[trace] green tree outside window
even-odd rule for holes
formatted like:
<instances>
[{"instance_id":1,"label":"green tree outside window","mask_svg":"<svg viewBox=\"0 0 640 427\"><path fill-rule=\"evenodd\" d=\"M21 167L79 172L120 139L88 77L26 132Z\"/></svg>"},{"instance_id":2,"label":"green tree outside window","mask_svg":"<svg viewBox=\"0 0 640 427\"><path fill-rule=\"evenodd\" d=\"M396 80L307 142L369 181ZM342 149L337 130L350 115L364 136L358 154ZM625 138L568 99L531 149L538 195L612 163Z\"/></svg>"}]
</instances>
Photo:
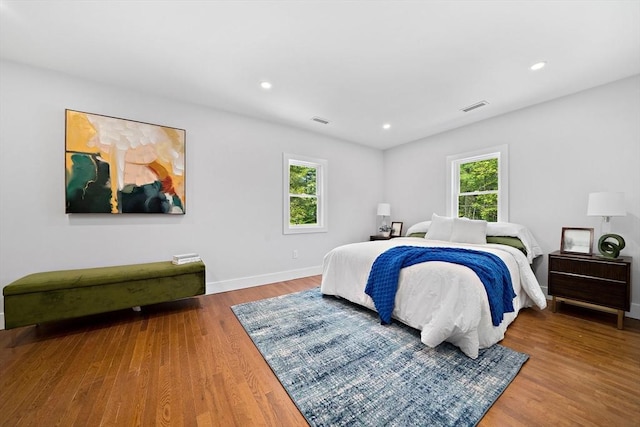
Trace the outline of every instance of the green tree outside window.
<instances>
[{"instance_id":1,"label":"green tree outside window","mask_svg":"<svg viewBox=\"0 0 640 427\"><path fill-rule=\"evenodd\" d=\"M289 181L290 225L312 225L318 223L317 177L317 170L315 167L290 164L289 169Z\"/></svg>"},{"instance_id":2,"label":"green tree outside window","mask_svg":"<svg viewBox=\"0 0 640 427\"><path fill-rule=\"evenodd\" d=\"M328 231L328 220L327 216L328 206L328 164L327 160L289 153L283 153L283 234L323 233Z\"/></svg>"},{"instance_id":3,"label":"green tree outside window","mask_svg":"<svg viewBox=\"0 0 640 427\"><path fill-rule=\"evenodd\" d=\"M498 158L489 159L460 164L459 171L458 217L464 217L472 219L482 219L492 223L498 220L498 201L499 187Z\"/></svg>"}]
</instances>

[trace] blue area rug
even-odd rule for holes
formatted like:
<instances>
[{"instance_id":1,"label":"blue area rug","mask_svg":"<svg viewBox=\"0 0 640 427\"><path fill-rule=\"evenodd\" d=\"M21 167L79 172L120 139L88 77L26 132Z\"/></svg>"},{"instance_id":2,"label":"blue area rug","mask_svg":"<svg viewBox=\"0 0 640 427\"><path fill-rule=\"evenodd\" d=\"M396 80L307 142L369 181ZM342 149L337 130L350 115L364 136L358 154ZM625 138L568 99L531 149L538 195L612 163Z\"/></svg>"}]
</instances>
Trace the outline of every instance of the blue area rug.
<instances>
[{"instance_id":1,"label":"blue area rug","mask_svg":"<svg viewBox=\"0 0 640 427\"><path fill-rule=\"evenodd\" d=\"M475 426L517 374L529 356L498 345L481 351L478 359L472 360L447 342L432 350L421 343L418 331L400 324L380 325L376 313L330 296L324 296L316 289L234 306L233 311L301 412L312 426Z\"/></svg>"}]
</instances>

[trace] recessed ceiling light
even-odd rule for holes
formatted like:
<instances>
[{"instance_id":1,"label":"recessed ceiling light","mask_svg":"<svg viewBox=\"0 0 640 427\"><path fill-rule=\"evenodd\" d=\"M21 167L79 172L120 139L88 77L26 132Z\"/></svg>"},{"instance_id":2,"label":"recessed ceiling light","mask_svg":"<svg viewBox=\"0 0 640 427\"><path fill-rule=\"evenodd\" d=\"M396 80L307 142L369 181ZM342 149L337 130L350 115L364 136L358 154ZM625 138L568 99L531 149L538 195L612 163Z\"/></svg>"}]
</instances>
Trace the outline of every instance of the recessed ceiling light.
<instances>
[{"instance_id":1,"label":"recessed ceiling light","mask_svg":"<svg viewBox=\"0 0 640 427\"><path fill-rule=\"evenodd\" d=\"M530 69L535 71L538 70L542 69L546 65L546 61L541 61L543 62L539 62L531 66Z\"/></svg>"},{"instance_id":2,"label":"recessed ceiling light","mask_svg":"<svg viewBox=\"0 0 640 427\"><path fill-rule=\"evenodd\" d=\"M390 129L391 125L388 123L386 123L382 125L383 129L388 130L386 129Z\"/></svg>"},{"instance_id":3,"label":"recessed ceiling light","mask_svg":"<svg viewBox=\"0 0 640 427\"><path fill-rule=\"evenodd\" d=\"M267 81L264 81L260 83L260 85L263 89L267 90L272 88L272 84L271 83Z\"/></svg>"}]
</instances>

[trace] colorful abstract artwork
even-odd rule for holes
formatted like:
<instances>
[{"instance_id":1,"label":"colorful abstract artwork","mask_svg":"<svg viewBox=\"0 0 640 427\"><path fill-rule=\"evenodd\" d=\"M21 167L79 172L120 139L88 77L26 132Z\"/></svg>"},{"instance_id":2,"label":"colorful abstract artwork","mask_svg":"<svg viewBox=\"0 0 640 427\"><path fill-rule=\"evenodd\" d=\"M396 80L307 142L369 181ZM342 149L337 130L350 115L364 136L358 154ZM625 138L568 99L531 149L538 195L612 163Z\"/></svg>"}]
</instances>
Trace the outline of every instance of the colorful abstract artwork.
<instances>
[{"instance_id":1,"label":"colorful abstract artwork","mask_svg":"<svg viewBox=\"0 0 640 427\"><path fill-rule=\"evenodd\" d=\"M66 154L65 158L66 174L66 213L140 213L185 214L185 130L66 109Z\"/></svg>"}]
</instances>

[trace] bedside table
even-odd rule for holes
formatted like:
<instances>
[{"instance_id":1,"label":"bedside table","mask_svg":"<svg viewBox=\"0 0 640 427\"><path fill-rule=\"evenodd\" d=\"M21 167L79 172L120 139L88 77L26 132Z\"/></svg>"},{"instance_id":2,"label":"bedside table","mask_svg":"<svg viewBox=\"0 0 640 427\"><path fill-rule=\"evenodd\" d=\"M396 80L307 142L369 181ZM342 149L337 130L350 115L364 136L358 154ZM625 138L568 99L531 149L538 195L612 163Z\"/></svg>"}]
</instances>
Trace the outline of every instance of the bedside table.
<instances>
[{"instance_id":1,"label":"bedside table","mask_svg":"<svg viewBox=\"0 0 640 427\"><path fill-rule=\"evenodd\" d=\"M395 237L393 236L386 236L388 237L377 235L371 235L370 237L370 241L383 240L389 240Z\"/></svg>"},{"instance_id":2,"label":"bedside table","mask_svg":"<svg viewBox=\"0 0 640 427\"><path fill-rule=\"evenodd\" d=\"M589 308L610 312L618 315L617 325L618 329L623 329L624 312L630 310L631 268L631 257L625 256L614 259L606 258L594 255L585 255L563 254L558 250L548 255L549 264L548 277L548 292L552 297L552 311L556 312L556 301L564 301Z\"/></svg>"}]
</instances>

